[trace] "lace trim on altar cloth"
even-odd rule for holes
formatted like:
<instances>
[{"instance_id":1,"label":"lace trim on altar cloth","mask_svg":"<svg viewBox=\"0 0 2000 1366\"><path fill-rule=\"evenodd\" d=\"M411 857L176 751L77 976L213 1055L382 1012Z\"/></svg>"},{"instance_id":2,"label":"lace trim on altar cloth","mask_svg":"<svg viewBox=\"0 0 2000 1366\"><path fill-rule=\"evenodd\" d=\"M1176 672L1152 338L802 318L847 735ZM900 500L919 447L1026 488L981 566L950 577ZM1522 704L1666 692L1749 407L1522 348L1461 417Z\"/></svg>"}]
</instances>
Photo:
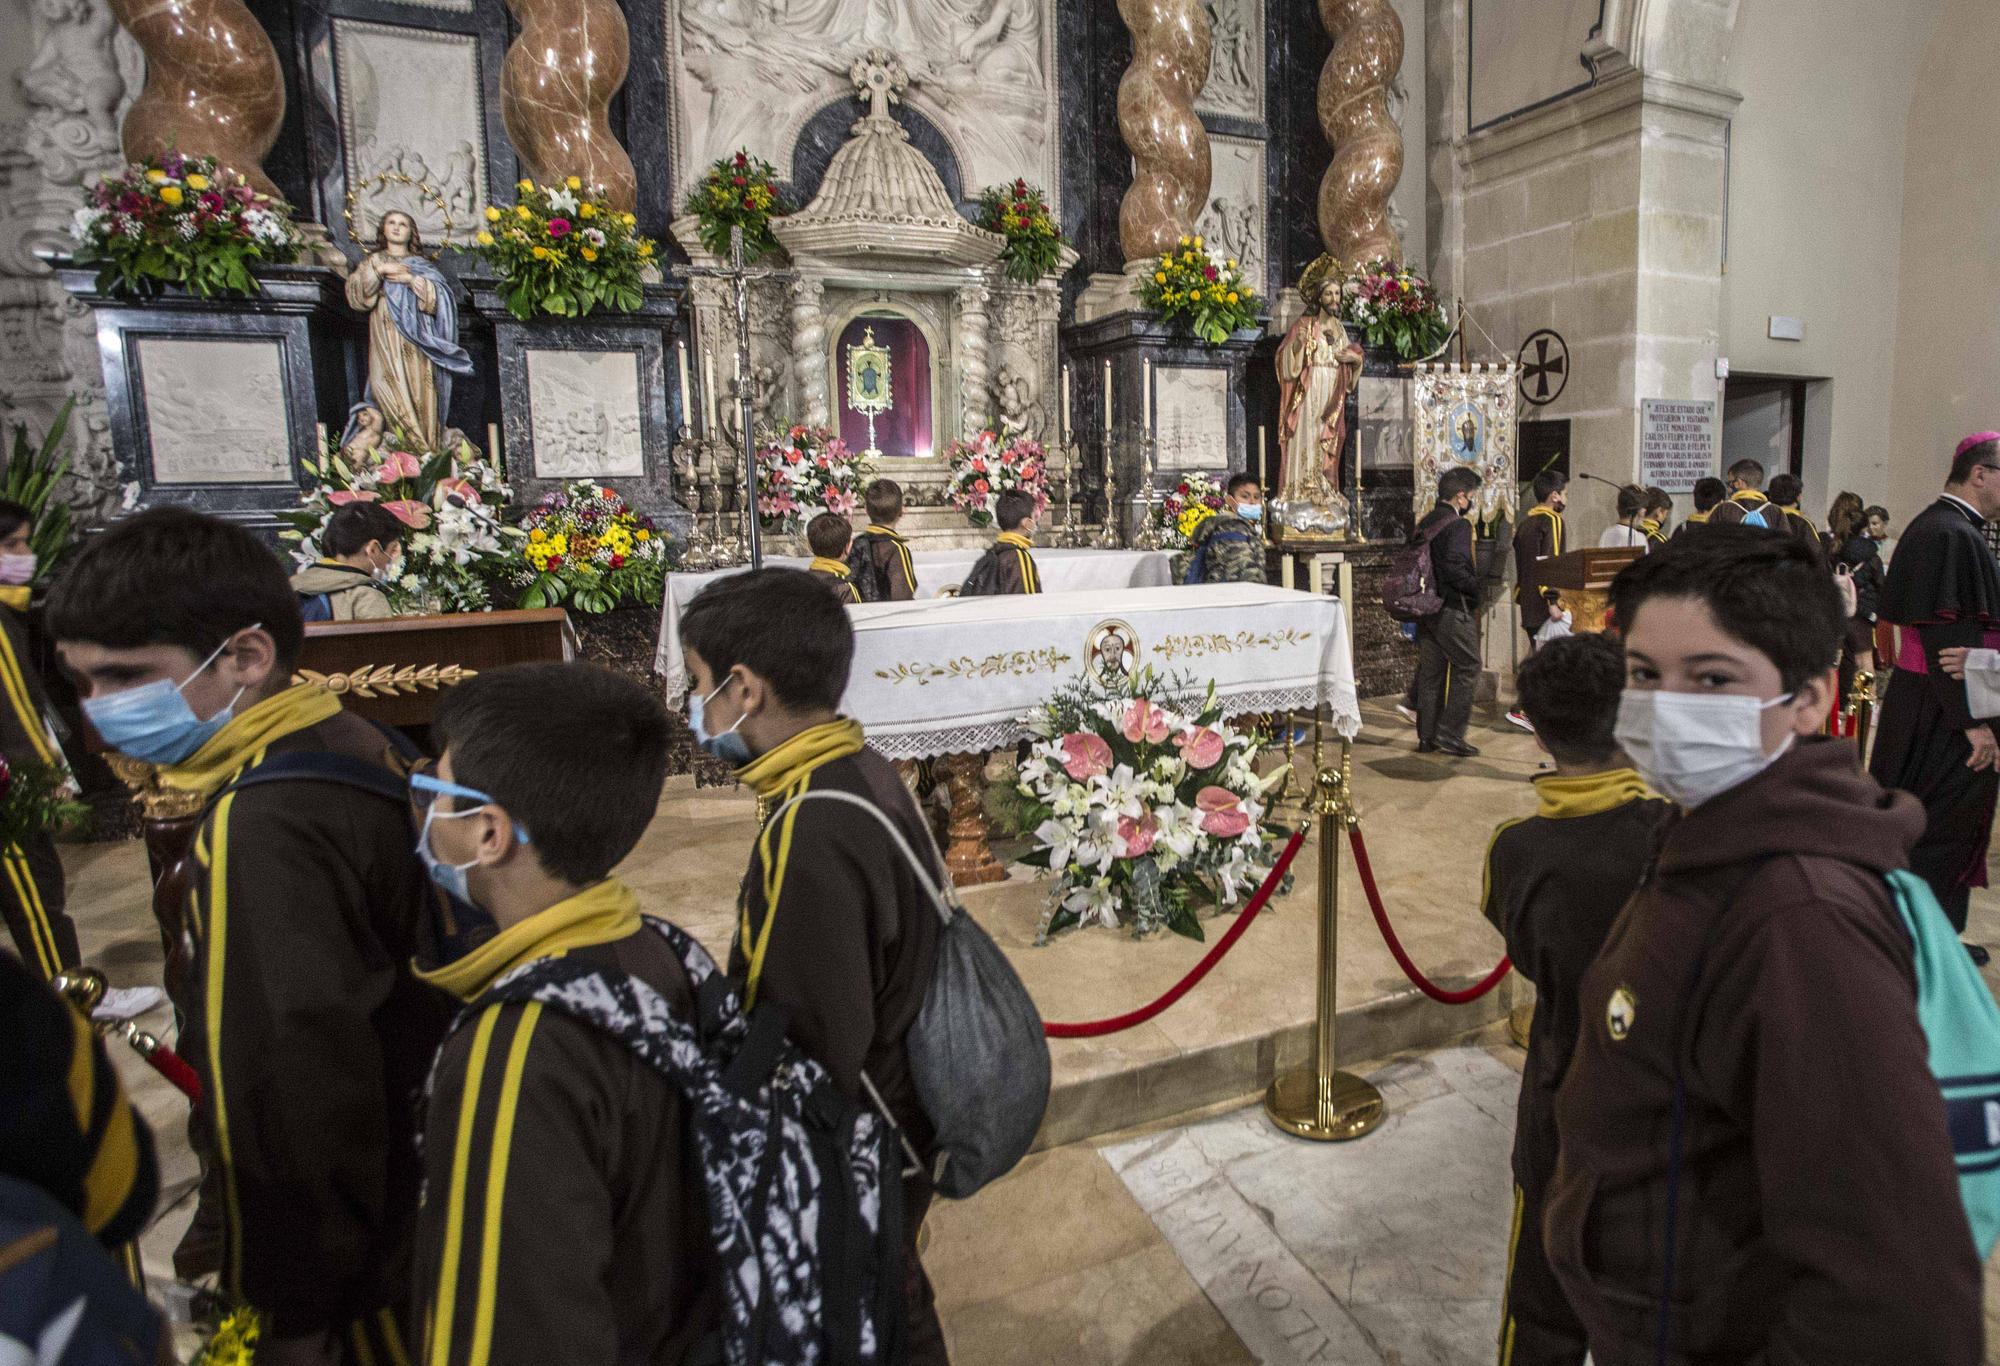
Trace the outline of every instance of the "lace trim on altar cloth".
<instances>
[{"instance_id":1,"label":"lace trim on altar cloth","mask_svg":"<svg viewBox=\"0 0 2000 1366\"><path fill-rule=\"evenodd\" d=\"M1030 734L1017 718L930 730L896 733L868 732L868 746L890 759L925 759L950 754L982 754L1016 745ZM1318 698L1318 690L1310 685L1235 693L1221 699L1225 717L1313 708ZM1351 692L1330 699L1334 732L1350 739L1359 731L1358 703Z\"/></svg>"}]
</instances>

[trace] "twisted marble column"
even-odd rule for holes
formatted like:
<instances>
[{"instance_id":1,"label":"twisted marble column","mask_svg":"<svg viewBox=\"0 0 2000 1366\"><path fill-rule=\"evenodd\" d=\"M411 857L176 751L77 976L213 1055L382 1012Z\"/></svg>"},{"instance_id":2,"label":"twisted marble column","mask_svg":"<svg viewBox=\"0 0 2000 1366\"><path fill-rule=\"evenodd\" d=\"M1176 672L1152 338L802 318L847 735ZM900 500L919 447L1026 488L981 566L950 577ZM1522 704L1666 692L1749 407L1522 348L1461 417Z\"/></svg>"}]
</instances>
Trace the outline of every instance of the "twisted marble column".
<instances>
[{"instance_id":1,"label":"twisted marble column","mask_svg":"<svg viewBox=\"0 0 2000 1366\"><path fill-rule=\"evenodd\" d=\"M636 180L630 156L614 137L608 122L608 105L624 82L629 62L629 31L617 0L506 0L521 30L504 57L501 80L502 114L509 136L531 177L553 181L575 174L588 185L603 185L615 208L630 212L636 204Z\"/></svg>"},{"instance_id":2,"label":"twisted marble column","mask_svg":"<svg viewBox=\"0 0 2000 1366\"><path fill-rule=\"evenodd\" d=\"M110 0L115 17L140 45L146 59L146 84L124 119L120 140L127 160L139 160L172 150L216 158L222 167L243 174L255 190L276 197L280 193L260 164L274 143L286 108L282 72L271 40L241 0Z\"/></svg>"},{"instance_id":3,"label":"twisted marble column","mask_svg":"<svg viewBox=\"0 0 2000 1366\"><path fill-rule=\"evenodd\" d=\"M1322 21L1335 42L1318 82L1318 116L1335 156L1322 179L1318 207L1319 228L1326 247L1337 259L1350 264L1375 258L1401 259L1401 242L1389 218L1389 201L1402 173L1404 152L1401 132L1389 110L1389 90L1399 71L1404 53L1404 30L1389 0L1318 0Z\"/></svg>"},{"instance_id":4,"label":"twisted marble column","mask_svg":"<svg viewBox=\"0 0 2000 1366\"><path fill-rule=\"evenodd\" d=\"M818 279L800 278L791 285L791 318L793 334L793 365L799 399L805 410L807 423L825 426L830 420L830 401L828 387L827 327L824 312L824 283Z\"/></svg>"},{"instance_id":5,"label":"twisted marble column","mask_svg":"<svg viewBox=\"0 0 2000 1366\"><path fill-rule=\"evenodd\" d=\"M1124 141L1135 161L1134 178L1120 205L1120 243L1127 264L1151 259L1175 247L1182 236L1195 232L1195 222L1208 199L1212 174L1209 138L1193 107L1208 74L1211 49L1210 20L1202 0L1119 0L1119 12L1134 41L1134 55L1118 89L1118 123Z\"/></svg>"},{"instance_id":6,"label":"twisted marble column","mask_svg":"<svg viewBox=\"0 0 2000 1366\"><path fill-rule=\"evenodd\" d=\"M989 312L990 292L985 286L965 286L956 291L959 313L958 364L961 378L962 432L966 437L979 431L992 411L992 395L989 382Z\"/></svg>"}]
</instances>

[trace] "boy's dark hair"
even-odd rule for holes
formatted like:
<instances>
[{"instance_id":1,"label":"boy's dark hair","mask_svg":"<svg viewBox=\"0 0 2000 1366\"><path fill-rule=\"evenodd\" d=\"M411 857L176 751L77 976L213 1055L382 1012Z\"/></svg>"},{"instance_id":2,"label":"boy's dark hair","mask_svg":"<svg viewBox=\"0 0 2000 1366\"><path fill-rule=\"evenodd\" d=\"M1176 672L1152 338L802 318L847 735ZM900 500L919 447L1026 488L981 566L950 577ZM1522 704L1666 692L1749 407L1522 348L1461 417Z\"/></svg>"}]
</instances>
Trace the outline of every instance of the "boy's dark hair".
<instances>
[{"instance_id":1,"label":"boy's dark hair","mask_svg":"<svg viewBox=\"0 0 2000 1366\"><path fill-rule=\"evenodd\" d=\"M1559 762L1578 765L1601 764L1613 759L1619 748L1613 732L1627 671L1622 646L1611 635L1592 633L1560 637L1541 646L1520 665L1517 675L1518 703L1535 728L1536 737Z\"/></svg>"},{"instance_id":2,"label":"boy's dark hair","mask_svg":"<svg viewBox=\"0 0 2000 1366\"><path fill-rule=\"evenodd\" d=\"M998 529L1004 532L1014 531L1025 521L1036 513L1037 505L1034 495L1020 489L1010 489L999 494L996 499L994 516Z\"/></svg>"},{"instance_id":3,"label":"boy's dark hair","mask_svg":"<svg viewBox=\"0 0 2000 1366\"><path fill-rule=\"evenodd\" d=\"M699 592L680 615L682 647L699 655L717 679L739 664L764 680L786 706L837 708L846 689L854 650L853 630L845 606L822 582L802 570L766 568L717 579Z\"/></svg>"},{"instance_id":4,"label":"boy's dark hair","mask_svg":"<svg viewBox=\"0 0 2000 1366\"><path fill-rule=\"evenodd\" d=\"M1247 486L1261 486L1261 480L1257 475L1248 471L1240 471L1231 475L1225 486L1225 494L1232 497L1240 490Z\"/></svg>"},{"instance_id":5,"label":"boy's dark hair","mask_svg":"<svg viewBox=\"0 0 2000 1366\"><path fill-rule=\"evenodd\" d=\"M1532 489L1536 503L1545 503L1549 497L1566 489L1569 480L1567 475L1555 470L1547 470L1533 477Z\"/></svg>"},{"instance_id":6,"label":"boy's dark hair","mask_svg":"<svg viewBox=\"0 0 2000 1366\"><path fill-rule=\"evenodd\" d=\"M358 553L371 541L378 541L385 549L404 540L408 527L378 503L355 502L337 509L329 519L320 537L321 550L328 556L342 557Z\"/></svg>"},{"instance_id":7,"label":"boy's dark hair","mask_svg":"<svg viewBox=\"0 0 2000 1366\"><path fill-rule=\"evenodd\" d=\"M864 501L870 521L875 524L886 526L900 518L904 509L904 495L900 485L891 479L880 478L870 483L864 491Z\"/></svg>"},{"instance_id":8,"label":"boy's dark hair","mask_svg":"<svg viewBox=\"0 0 2000 1366\"><path fill-rule=\"evenodd\" d=\"M1836 665L1846 621L1841 598L1816 550L1789 536L1776 536L1753 526L1714 525L1703 534L1677 538L1619 572L1611 587L1614 618L1629 633L1645 601L1655 597L1689 598L1705 604L1723 631L1766 655L1775 665L1788 692Z\"/></svg>"},{"instance_id":9,"label":"boy's dark hair","mask_svg":"<svg viewBox=\"0 0 2000 1366\"><path fill-rule=\"evenodd\" d=\"M654 817L666 776L670 723L653 690L608 669L583 663L531 663L491 669L441 693L433 720L441 753L449 752L455 782L488 794L528 831L533 852L548 874L580 887L601 881L633 849Z\"/></svg>"},{"instance_id":10,"label":"boy's dark hair","mask_svg":"<svg viewBox=\"0 0 2000 1366\"><path fill-rule=\"evenodd\" d=\"M1753 489L1761 488L1765 477L1765 467L1755 459L1745 458L1732 463L1725 472L1729 480L1740 480Z\"/></svg>"},{"instance_id":11,"label":"boy's dark hair","mask_svg":"<svg viewBox=\"0 0 2000 1366\"><path fill-rule=\"evenodd\" d=\"M1621 519L1637 516L1645 511L1647 506L1647 497L1646 490L1640 486L1628 484L1620 487L1616 496L1616 516Z\"/></svg>"},{"instance_id":12,"label":"boy's dark hair","mask_svg":"<svg viewBox=\"0 0 2000 1366\"><path fill-rule=\"evenodd\" d=\"M1461 494L1477 490L1483 482L1482 478L1476 471L1462 467L1455 467L1447 471L1439 477L1437 487L1437 500L1442 503Z\"/></svg>"},{"instance_id":13,"label":"boy's dark hair","mask_svg":"<svg viewBox=\"0 0 2000 1366\"><path fill-rule=\"evenodd\" d=\"M1885 526L1892 525L1890 515L1885 507L1878 505L1870 505L1864 509L1864 522L1869 519L1880 518Z\"/></svg>"},{"instance_id":14,"label":"boy's dark hair","mask_svg":"<svg viewBox=\"0 0 2000 1366\"><path fill-rule=\"evenodd\" d=\"M1726 483L1721 479L1714 476L1708 476L1696 481L1692 494L1695 511L1706 512L1710 511L1726 499L1728 492Z\"/></svg>"},{"instance_id":15,"label":"boy's dark hair","mask_svg":"<svg viewBox=\"0 0 2000 1366\"><path fill-rule=\"evenodd\" d=\"M1803 482L1796 476L1789 473L1782 473L1772 478L1767 489L1767 495L1770 501L1782 508L1796 507L1800 500L1803 490Z\"/></svg>"},{"instance_id":16,"label":"boy's dark hair","mask_svg":"<svg viewBox=\"0 0 2000 1366\"><path fill-rule=\"evenodd\" d=\"M1970 478L1972 469L1978 465L2000 466L2000 442L1988 440L1970 447L1954 456L1947 482L1951 484L1962 484Z\"/></svg>"},{"instance_id":17,"label":"boy's dark hair","mask_svg":"<svg viewBox=\"0 0 2000 1366\"><path fill-rule=\"evenodd\" d=\"M271 550L247 529L188 509L167 507L149 510L124 519L82 545L59 574L46 607L46 621L53 639L83 641L113 649L166 645L184 648L197 658L208 656L236 633L259 624L275 641L278 668L288 677L304 639L300 609L285 570Z\"/></svg>"},{"instance_id":18,"label":"boy's dark hair","mask_svg":"<svg viewBox=\"0 0 2000 1366\"><path fill-rule=\"evenodd\" d=\"M1657 511L1670 514L1673 507L1673 500L1665 490L1649 485L1645 490L1647 501L1646 512Z\"/></svg>"},{"instance_id":19,"label":"boy's dark hair","mask_svg":"<svg viewBox=\"0 0 2000 1366\"><path fill-rule=\"evenodd\" d=\"M0 499L0 540L11 536L23 525L32 525L34 518L29 509L20 503L10 500Z\"/></svg>"},{"instance_id":20,"label":"boy's dark hair","mask_svg":"<svg viewBox=\"0 0 2000 1366\"><path fill-rule=\"evenodd\" d=\"M835 559L843 557L851 541L852 529L847 519L833 513L821 513L811 519L806 528L807 542L814 555L824 558Z\"/></svg>"}]
</instances>

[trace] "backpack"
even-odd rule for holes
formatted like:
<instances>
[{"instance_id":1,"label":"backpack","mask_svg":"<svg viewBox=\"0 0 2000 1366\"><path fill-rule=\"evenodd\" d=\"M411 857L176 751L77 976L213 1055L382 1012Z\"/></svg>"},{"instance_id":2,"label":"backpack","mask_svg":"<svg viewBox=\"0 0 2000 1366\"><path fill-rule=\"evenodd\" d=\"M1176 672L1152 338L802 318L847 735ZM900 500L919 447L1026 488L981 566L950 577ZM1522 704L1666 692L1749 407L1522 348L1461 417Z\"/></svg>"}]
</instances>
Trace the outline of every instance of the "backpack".
<instances>
[{"instance_id":1,"label":"backpack","mask_svg":"<svg viewBox=\"0 0 2000 1366\"><path fill-rule=\"evenodd\" d=\"M333 611L330 594L324 592L308 594L302 593L297 595L302 621L309 623L329 621L333 620Z\"/></svg>"},{"instance_id":2,"label":"backpack","mask_svg":"<svg viewBox=\"0 0 2000 1366\"><path fill-rule=\"evenodd\" d=\"M333 783L370 793L410 810L407 778L377 764L343 753L324 751L301 751L274 755L256 767L245 772L217 792L210 806L229 793L268 783L286 781L315 781ZM391 752L408 767L423 757L422 751L399 731L370 720L371 724L381 733Z\"/></svg>"},{"instance_id":3,"label":"backpack","mask_svg":"<svg viewBox=\"0 0 2000 1366\"><path fill-rule=\"evenodd\" d=\"M1431 548L1433 541L1452 522L1452 518L1440 518L1429 530L1421 533L1419 538L1398 549L1391 560L1381 591L1384 610L1398 622L1416 622L1436 616L1443 610L1443 599L1435 584Z\"/></svg>"},{"instance_id":4,"label":"backpack","mask_svg":"<svg viewBox=\"0 0 2000 1366\"><path fill-rule=\"evenodd\" d=\"M959 597L974 597L999 595L999 551L990 547L977 560L959 589Z\"/></svg>"},{"instance_id":5,"label":"backpack","mask_svg":"<svg viewBox=\"0 0 2000 1366\"><path fill-rule=\"evenodd\" d=\"M1741 522L1742 525L1771 530L1781 529L1767 519L1766 512L1772 505L1767 502L1746 510Z\"/></svg>"},{"instance_id":6,"label":"backpack","mask_svg":"<svg viewBox=\"0 0 2000 1366\"><path fill-rule=\"evenodd\" d=\"M1050 1058L1040 1016L1021 980L991 937L969 916L947 879L941 888L929 871L944 866L933 844L930 863L919 858L895 823L877 806L854 794L831 790L808 791L785 802L770 818L773 823L792 807L807 801L836 801L860 808L876 818L901 853L944 923L936 960L922 1006L908 1032L905 1045L915 1089L936 1134L935 1188L949 1198L964 1199L1012 1169L1030 1149L1047 1107L1051 1078Z\"/></svg>"},{"instance_id":7,"label":"backpack","mask_svg":"<svg viewBox=\"0 0 2000 1366\"><path fill-rule=\"evenodd\" d=\"M1917 982L1917 1014L1928 1043L1930 1067L1943 1093L1963 1201L1982 1262L2000 1240L2000 1007L1944 914L1928 884L1911 872L1895 869L1885 877L1913 943Z\"/></svg>"},{"instance_id":8,"label":"backpack","mask_svg":"<svg viewBox=\"0 0 2000 1366\"><path fill-rule=\"evenodd\" d=\"M886 538L863 533L854 537L846 561L850 571L850 580L860 600L865 603L885 601L890 598L886 578L889 571L879 562L873 549Z\"/></svg>"},{"instance_id":9,"label":"backpack","mask_svg":"<svg viewBox=\"0 0 2000 1366\"><path fill-rule=\"evenodd\" d=\"M1218 528L1202 539L1188 560L1181 582L1186 586L1198 585L1208 582L1207 575L1208 554L1216 540L1226 536L1232 540L1245 541L1250 539L1248 533L1228 528Z\"/></svg>"},{"instance_id":10,"label":"backpack","mask_svg":"<svg viewBox=\"0 0 2000 1366\"><path fill-rule=\"evenodd\" d=\"M897 1359L904 1300L905 1244L897 1130L886 1115L847 1101L824 1068L785 1038L786 1011L766 1001L745 1014L737 991L699 944L676 927L648 916L645 923L668 941L695 991L696 1020L685 1021L647 984L626 974L596 970L566 956L537 959L506 974L461 1015L454 1030L492 1004L540 1002L620 1041L667 1080L687 1101L689 1127L704 1175L705 1206L724 1292L723 1324L717 1336L697 1345L689 1360L740 1366L863 1366Z\"/></svg>"}]
</instances>

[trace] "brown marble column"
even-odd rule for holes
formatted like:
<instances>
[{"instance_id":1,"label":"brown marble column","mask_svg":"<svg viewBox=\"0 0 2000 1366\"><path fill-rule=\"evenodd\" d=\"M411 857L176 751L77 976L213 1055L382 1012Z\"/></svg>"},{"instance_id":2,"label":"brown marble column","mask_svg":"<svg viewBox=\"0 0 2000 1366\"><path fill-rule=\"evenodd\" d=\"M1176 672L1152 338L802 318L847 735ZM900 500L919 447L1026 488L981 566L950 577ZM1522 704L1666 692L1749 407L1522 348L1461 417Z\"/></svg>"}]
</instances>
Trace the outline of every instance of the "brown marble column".
<instances>
[{"instance_id":1,"label":"brown marble column","mask_svg":"<svg viewBox=\"0 0 2000 1366\"><path fill-rule=\"evenodd\" d=\"M1389 0L1318 0L1322 21L1335 42L1318 84L1318 116L1335 156L1321 183L1318 207L1319 227L1327 249L1338 259L1350 264L1378 257L1401 261L1402 245L1388 218L1389 201L1403 171L1403 137L1388 108L1388 92L1400 69L1404 51L1403 27Z\"/></svg>"},{"instance_id":2,"label":"brown marble column","mask_svg":"<svg viewBox=\"0 0 2000 1366\"><path fill-rule=\"evenodd\" d=\"M286 108L282 72L271 40L241 0L111 0L111 8L119 23L136 39L146 56L146 85L122 122L121 143L127 160L138 160L170 150L215 157L222 167L243 174L257 191L276 197L280 194L260 165L275 141Z\"/></svg>"},{"instance_id":3,"label":"brown marble column","mask_svg":"<svg viewBox=\"0 0 2000 1366\"><path fill-rule=\"evenodd\" d=\"M546 182L577 175L588 185L604 185L614 206L628 212L635 207L636 185L632 160L613 135L607 117L608 105L623 83L629 65L629 32L617 0L507 0L521 30L504 58L501 82L502 114L508 133L529 175Z\"/></svg>"},{"instance_id":4,"label":"brown marble column","mask_svg":"<svg viewBox=\"0 0 2000 1366\"><path fill-rule=\"evenodd\" d=\"M1120 242L1127 265L1153 258L1176 246L1181 236L1194 232L1196 220L1207 201L1211 182L1211 155L1208 137L1193 104L1208 75L1211 50L1210 20L1202 0L1119 0L1119 12L1134 41L1134 55L1118 89L1118 122L1123 139L1135 162L1134 178L1120 205Z\"/></svg>"}]
</instances>

